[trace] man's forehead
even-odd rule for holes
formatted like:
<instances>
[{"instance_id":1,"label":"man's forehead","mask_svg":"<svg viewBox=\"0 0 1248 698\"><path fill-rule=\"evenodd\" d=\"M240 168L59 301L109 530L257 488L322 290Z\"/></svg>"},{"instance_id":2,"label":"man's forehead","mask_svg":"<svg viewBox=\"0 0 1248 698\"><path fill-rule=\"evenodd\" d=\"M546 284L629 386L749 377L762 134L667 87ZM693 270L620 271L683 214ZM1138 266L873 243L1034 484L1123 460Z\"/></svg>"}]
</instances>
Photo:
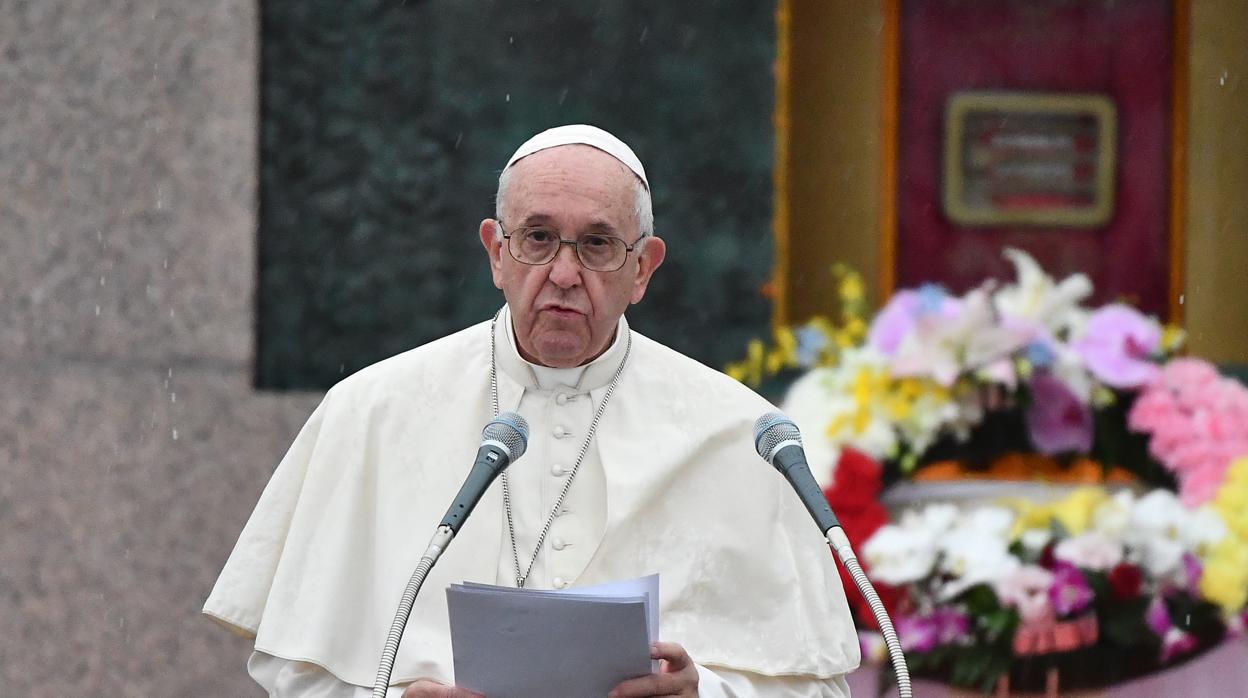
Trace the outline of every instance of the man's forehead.
<instances>
[{"instance_id":1,"label":"man's forehead","mask_svg":"<svg viewBox=\"0 0 1248 698\"><path fill-rule=\"evenodd\" d=\"M614 173L618 172L620 181L630 184L636 179L626 166L610 155L594 147L581 144L566 144L537 152L515 162L509 168L514 179L518 180L564 172L571 169L591 169Z\"/></svg>"}]
</instances>

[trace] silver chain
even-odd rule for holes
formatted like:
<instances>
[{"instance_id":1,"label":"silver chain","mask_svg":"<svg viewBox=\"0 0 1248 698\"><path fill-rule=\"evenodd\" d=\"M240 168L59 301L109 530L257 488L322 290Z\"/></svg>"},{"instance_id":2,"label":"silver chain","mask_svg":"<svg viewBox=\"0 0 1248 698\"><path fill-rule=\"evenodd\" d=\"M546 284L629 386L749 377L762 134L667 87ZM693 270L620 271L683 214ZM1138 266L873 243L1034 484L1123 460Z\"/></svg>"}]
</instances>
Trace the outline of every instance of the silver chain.
<instances>
[{"instance_id":1,"label":"silver chain","mask_svg":"<svg viewBox=\"0 0 1248 698\"><path fill-rule=\"evenodd\" d=\"M618 383L631 351L632 336L630 329L626 339L625 352L601 401L595 411L586 435L570 473L539 535L534 552L523 574L521 573L510 494L508 474L505 469L502 473L503 498L510 538L517 587L523 588L532 570L546 537L556 518L587 453L604 410ZM490 381L493 414L496 418L500 412L498 391L495 331L498 318L501 314L501 308L491 323L490 350L491 354Z\"/></svg>"}]
</instances>

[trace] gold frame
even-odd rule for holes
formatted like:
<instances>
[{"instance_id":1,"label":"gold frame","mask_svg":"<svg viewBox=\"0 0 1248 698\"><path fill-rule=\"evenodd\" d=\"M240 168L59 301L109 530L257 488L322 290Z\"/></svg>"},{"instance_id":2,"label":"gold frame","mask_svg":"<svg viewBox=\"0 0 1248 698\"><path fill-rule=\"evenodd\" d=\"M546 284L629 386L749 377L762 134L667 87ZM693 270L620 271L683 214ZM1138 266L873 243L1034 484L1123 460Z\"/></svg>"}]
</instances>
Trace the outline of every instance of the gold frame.
<instances>
[{"instance_id":1,"label":"gold frame","mask_svg":"<svg viewBox=\"0 0 1248 698\"><path fill-rule=\"evenodd\" d=\"M1109 224L1114 208L1117 126L1115 105L1104 95L1025 92L962 92L950 96L946 109L944 130L942 200L945 214L956 224L968 226L999 225L1047 225L1067 227L1093 227ZM1084 208L1050 206L1026 210L1006 210L966 205L964 198L966 183L962 165L964 127L967 117L976 112L1019 113L1053 115L1092 115L1098 125L1097 166L1093 206Z\"/></svg>"}]
</instances>

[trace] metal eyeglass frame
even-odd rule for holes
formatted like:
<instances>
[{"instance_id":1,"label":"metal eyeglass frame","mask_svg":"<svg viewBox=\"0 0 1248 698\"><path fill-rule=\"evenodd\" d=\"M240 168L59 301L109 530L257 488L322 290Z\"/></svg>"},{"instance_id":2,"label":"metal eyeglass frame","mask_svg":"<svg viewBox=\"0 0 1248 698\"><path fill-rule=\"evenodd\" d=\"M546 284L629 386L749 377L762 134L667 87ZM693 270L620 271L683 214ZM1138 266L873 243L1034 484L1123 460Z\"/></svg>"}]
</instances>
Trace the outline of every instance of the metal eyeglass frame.
<instances>
[{"instance_id":1,"label":"metal eyeglass frame","mask_svg":"<svg viewBox=\"0 0 1248 698\"><path fill-rule=\"evenodd\" d=\"M531 230L547 230L542 226L531 226L521 227L509 233L499 220L495 220L503 239L507 241L508 253L516 262L531 266L541 266L552 263L557 257L563 245L572 245L579 265L588 271L606 273L611 273L622 269L627 260L629 254L637 249L649 235L644 233L632 244L626 243L623 238L613 235L594 233L598 236L618 240L624 245L625 253L619 265L612 269L594 269L587 265L581 256L580 247L580 240L566 240L560 237L555 250L548 259L542 262L530 262L519 259L511 249L510 242L515 234Z\"/></svg>"}]
</instances>

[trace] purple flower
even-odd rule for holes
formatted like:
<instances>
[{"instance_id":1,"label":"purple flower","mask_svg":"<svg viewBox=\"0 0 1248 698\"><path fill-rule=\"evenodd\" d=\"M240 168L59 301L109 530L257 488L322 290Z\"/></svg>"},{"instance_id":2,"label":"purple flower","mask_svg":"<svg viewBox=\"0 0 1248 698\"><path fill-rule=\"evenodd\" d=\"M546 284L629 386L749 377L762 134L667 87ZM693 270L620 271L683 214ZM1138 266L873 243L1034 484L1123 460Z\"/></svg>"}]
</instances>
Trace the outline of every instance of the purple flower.
<instances>
[{"instance_id":1,"label":"purple flower","mask_svg":"<svg viewBox=\"0 0 1248 698\"><path fill-rule=\"evenodd\" d=\"M1090 372L1107 385L1122 389L1137 388L1151 381L1160 369L1147 358L1159 350L1161 341L1161 332L1156 323L1133 308L1120 304L1111 304L1103 307L1091 315L1086 325L1084 335L1073 347L1084 361Z\"/></svg>"},{"instance_id":2,"label":"purple flower","mask_svg":"<svg viewBox=\"0 0 1248 698\"><path fill-rule=\"evenodd\" d=\"M940 618L940 636L941 644L953 644L969 637L971 625L969 615L951 608L937 610L937 614Z\"/></svg>"},{"instance_id":3,"label":"purple flower","mask_svg":"<svg viewBox=\"0 0 1248 698\"><path fill-rule=\"evenodd\" d=\"M1160 638L1164 638L1168 631L1174 627L1171 621L1168 609L1162 596L1155 596L1146 611L1145 618L1147 624L1152 631Z\"/></svg>"},{"instance_id":4,"label":"purple flower","mask_svg":"<svg viewBox=\"0 0 1248 698\"><path fill-rule=\"evenodd\" d=\"M1203 571L1203 566L1197 557L1192 552L1184 552L1183 557L1184 576L1187 590L1193 592L1198 592L1199 584Z\"/></svg>"},{"instance_id":5,"label":"purple flower","mask_svg":"<svg viewBox=\"0 0 1248 698\"><path fill-rule=\"evenodd\" d=\"M927 652L939 646L956 643L969 636L970 620L966 614L951 608L939 608L928 614L911 616L899 616L895 624L896 630L901 644L906 651L917 652Z\"/></svg>"},{"instance_id":6,"label":"purple flower","mask_svg":"<svg viewBox=\"0 0 1248 698\"><path fill-rule=\"evenodd\" d=\"M1167 632L1163 639L1161 655L1160 659L1163 664L1178 656L1189 653L1197 648L1198 640L1195 635L1182 630L1176 627Z\"/></svg>"},{"instance_id":7,"label":"purple flower","mask_svg":"<svg viewBox=\"0 0 1248 698\"><path fill-rule=\"evenodd\" d=\"M900 644L905 652L925 652L934 649L939 643L939 627L932 617L927 615L920 615L912 616L902 615L896 619L895 626Z\"/></svg>"},{"instance_id":8,"label":"purple flower","mask_svg":"<svg viewBox=\"0 0 1248 698\"><path fill-rule=\"evenodd\" d=\"M1084 404L1068 389L1064 383L1046 372L1034 374L1030 384L1032 399L1025 416L1030 437L1037 450L1045 454L1052 454L1070 451L1086 452L1091 449L1093 438L1093 418L1089 406Z\"/></svg>"},{"instance_id":9,"label":"purple flower","mask_svg":"<svg viewBox=\"0 0 1248 698\"><path fill-rule=\"evenodd\" d=\"M1146 612L1145 618L1148 626L1162 641L1160 660L1164 664L1177 656L1191 652L1198 646L1198 641L1195 636L1173 625L1170 618L1169 612L1163 597L1157 595L1150 604Z\"/></svg>"},{"instance_id":10,"label":"purple flower","mask_svg":"<svg viewBox=\"0 0 1248 698\"><path fill-rule=\"evenodd\" d=\"M1050 601L1053 608L1059 616L1069 616L1085 610L1092 602L1094 595L1084 576L1074 565L1058 561L1053 568L1054 578L1049 590Z\"/></svg>"}]
</instances>

